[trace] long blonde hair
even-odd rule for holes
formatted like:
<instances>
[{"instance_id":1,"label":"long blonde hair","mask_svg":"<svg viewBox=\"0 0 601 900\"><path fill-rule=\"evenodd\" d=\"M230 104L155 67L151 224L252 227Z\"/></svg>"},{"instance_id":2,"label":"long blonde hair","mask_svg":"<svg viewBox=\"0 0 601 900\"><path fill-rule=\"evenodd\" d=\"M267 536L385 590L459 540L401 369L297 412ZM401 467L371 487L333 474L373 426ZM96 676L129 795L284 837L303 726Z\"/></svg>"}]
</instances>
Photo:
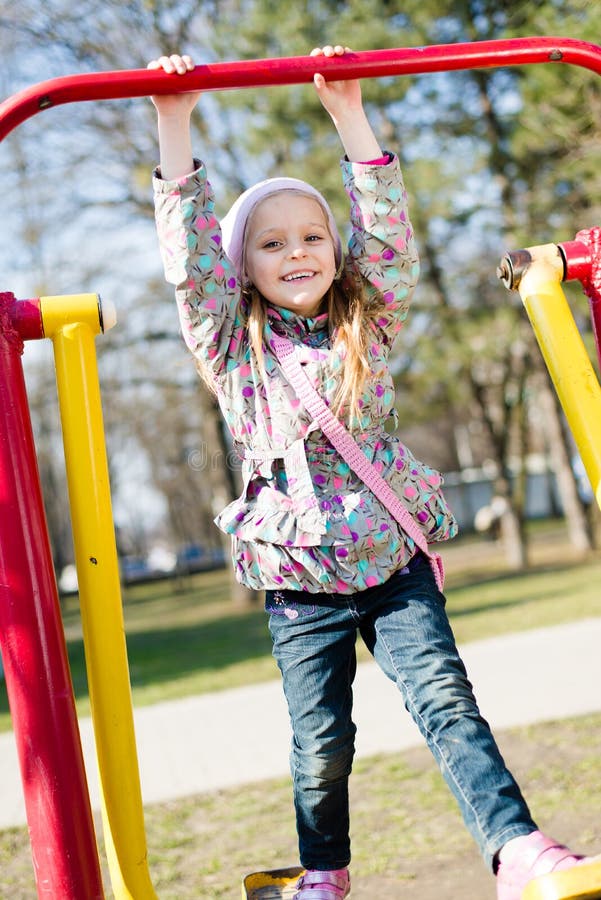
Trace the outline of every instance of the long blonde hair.
<instances>
[{"instance_id":1,"label":"long blonde hair","mask_svg":"<svg viewBox=\"0 0 601 900\"><path fill-rule=\"evenodd\" d=\"M323 298L319 311L328 313L328 326L334 349L340 353L344 363L340 371L340 379L332 406L334 414L351 422L362 417L360 402L365 382L370 370L368 358L368 346L374 335L375 321L385 309L383 296L360 272L355 261L350 255L342 257L342 247L333 218L326 201L321 195L315 196L310 186L310 192L296 187L285 186L272 192L291 191L305 195L319 203L325 218L325 223L333 243L338 269L332 283ZM246 328L251 349L263 379L267 378L264 360L264 338L269 302L254 285L245 281L245 254L248 222L256 209L269 194L262 196L254 206L239 211L238 216L244 215L244 226L242 232L236 234L230 227L229 250L236 250L236 267L246 308ZM207 365L197 358L196 365L197 370L210 389L216 392L214 380ZM236 203L226 218L232 214Z\"/></svg>"},{"instance_id":2,"label":"long blonde hair","mask_svg":"<svg viewBox=\"0 0 601 900\"><path fill-rule=\"evenodd\" d=\"M327 312L330 334L333 338L333 349L342 351L344 361L339 385L333 403L333 414L350 420L361 417L360 400L365 382L370 370L368 358L368 345L374 334L374 321L384 309L384 302L381 294L359 272L353 259L347 256L322 301L320 312ZM248 303L248 314L246 324L250 344L264 378L264 332L267 319L267 302L253 284L243 288L243 293Z\"/></svg>"}]
</instances>

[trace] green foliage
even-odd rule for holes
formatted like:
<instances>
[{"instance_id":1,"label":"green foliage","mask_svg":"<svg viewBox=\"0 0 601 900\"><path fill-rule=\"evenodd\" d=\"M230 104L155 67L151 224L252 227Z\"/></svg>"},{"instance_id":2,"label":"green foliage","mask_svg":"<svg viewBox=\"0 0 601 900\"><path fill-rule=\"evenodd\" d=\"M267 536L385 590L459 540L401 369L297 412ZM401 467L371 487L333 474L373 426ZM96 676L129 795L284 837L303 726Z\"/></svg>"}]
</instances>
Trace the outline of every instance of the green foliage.
<instances>
[{"instance_id":1,"label":"green foliage","mask_svg":"<svg viewBox=\"0 0 601 900\"><path fill-rule=\"evenodd\" d=\"M512 438L498 444L492 432L474 452L506 469L508 451L518 458L525 451L513 410L520 395L527 414L536 404L540 356L519 302L499 285L494 271L505 249L572 238L578 229L599 223L601 171L598 137L601 87L598 75L574 66L547 64L371 80L363 83L365 106L383 144L401 155L422 262L422 278L394 361L404 421L445 418L449 434L456 423L487 419L489 407L507 417L498 427ZM585 0L463 0L451 6L441 0L317 0L283 6L273 0L193 0L108 2L100 8L90 0L76 9L64 1L0 3L0 26L8 87L67 72L144 66L149 56L182 48L201 62L307 54L315 46L338 41L360 51L552 34L599 42L594 6ZM86 104L48 112L61 134L35 120L13 144L26 178L27 203L21 204L14 164L4 165L8 181L6 208L12 235L36 238L22 268L52 272L52 293L80 288L110 255L110 274L120 285L120 301L133 309L121 319L132 328L132 341L168 307L169 288L145 289L145 274L133 279L126 234L149 222L149 172L156 158L154 110L147 100L108 104ZM336 162L342 148L310 85L221 92L201 99L194 121L196 153L207 162L221 214L238 192L257 179L278 173L307 178L324 192L342 224L348 213ZM119 249L96 260L98 233L119 235ZM587 304L574 292L580 323L590 346ZM61 241L55 221L73 223ZM87 233L84 253L72 254ZM452 455L433 464L455 465ZM530 443L540 446L545 442L536 433Z\"/></svg>"},{"instance_id":2,"label":"green foliage","mask_svg":"<svg viewBox=\"0 0 601 900\"><path fill-rule=\"evenodd\" d=\"M516 348L537 359L538 354L519 305L496 281L495 268L506 247L570 238L579 227L590 225L599 179L599 151L592 143L599 106L599 78L575 67L535 66L421 75L410 79L381 79L363 84L367 112L384 143L402 156L411 200L411 212L422 254L422 280L415 297L415 314L408 324L397 365L402 374L401 403L419 418L443 413L445 407L470 418L479 413L470 380L487 381L487 403L497 387L497 408L508 407L506 392L515 395ZM496 3L471 0L450 7L440 2L310 4L301 23L296 12L284 17L273 17L273 3L251 3L238 35L247 56L265 55L265 50L287 56L305 52L315 43L344 42L358 50L554 33L587 38L594 30L592 13L586 3ZM243 104L249 120L242 136L246 152L263 157L268 175L281 170L312 181L324 190L342 222L346 207L334 161L338 151L336 134L307 86L228 96L227 105Z\"/></svg>"}]
</instances>

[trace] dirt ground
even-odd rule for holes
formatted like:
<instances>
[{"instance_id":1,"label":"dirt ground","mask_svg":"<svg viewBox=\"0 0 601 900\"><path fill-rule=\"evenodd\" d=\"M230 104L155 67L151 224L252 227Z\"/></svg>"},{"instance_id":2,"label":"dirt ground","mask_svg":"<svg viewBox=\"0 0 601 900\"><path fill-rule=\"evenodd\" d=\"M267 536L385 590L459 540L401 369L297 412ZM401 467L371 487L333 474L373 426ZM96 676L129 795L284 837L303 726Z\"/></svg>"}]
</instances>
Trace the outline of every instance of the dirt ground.
<instances>
[{"instance_id":1,"label":"dirt ground","mask_svg":"<svg viewBox=\"0 0 601 900\"><path fill-rule=\"evenodd\" d=\"M495 883L460 819L455 805L426 748L416 748L399 756L357 761L351 782L351 802L354 857L351 867L353 885L352 900L496 900ZM585 854L601 853L601 714L557 723L549 723L496 734L506 761L517 779L541 829ZM286 822L280 829L266 808L265 816L257 815L254 834L244 850L245 860L266 859L266 846L277 848L277 854L265 868L295 863L295 837ZM273 793L274 805L287 802L287 784L280 795ZM287 841L290 848L288 857L281 851ZM236 889L222 896L235 897ZM186 896L221 896L204 893Z\"/></svg>"},{"instance_id":2,"label":"dirt ground","mask_svg":"<svg viewBox=\"0 0 601 900\"><path fill-rule=\"evenodd\" d=\"M590 720L591 731L588 737L573 723L558 723L497 734L500 747L526 798L541 829L584 854L601 854L601 716ZM372 876L356 877L351 900L451 900L496 900L495 883L454 811L442 803L439 813L440 831L429 821L428 828L439 834L430 853L417 853L407 860L400 855L395 877ZM405 754L411 765L428 769L430 764L428 751L416 750Z\"/></svg>"},{"instance_id":3,"label":"dirt ground","mask_svg":"<svg viewBox=\"0 0 601 900\"><path fill-rule=\"evenodd\" d=\"M352 831L354 856L351 868L353 883L352 900L496 900L494 878L488 873L458 815L457 808L425 747L399 754L357 761L351 782ZM243 877L250 872L298 864L288 779L155 805L145 810L151 876L160 900L240 900ZM530 805L535 819L543 830L586 854L601 852L601 714L498 733L496 738ZM0 900L35 900L36 894L26 829L0 832ZM106 900L114 895L107 887Z\"/></svg>"}]
</instances>

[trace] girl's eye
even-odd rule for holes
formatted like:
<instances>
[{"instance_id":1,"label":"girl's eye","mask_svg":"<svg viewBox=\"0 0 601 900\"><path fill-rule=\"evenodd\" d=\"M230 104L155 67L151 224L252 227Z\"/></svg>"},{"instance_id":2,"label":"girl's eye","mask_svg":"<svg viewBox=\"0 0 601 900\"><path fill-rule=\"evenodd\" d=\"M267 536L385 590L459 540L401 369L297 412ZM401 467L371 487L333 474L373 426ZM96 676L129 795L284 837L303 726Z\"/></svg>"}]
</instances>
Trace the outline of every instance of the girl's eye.
<instances>
[{"instance_id":1,"label":"girl's eye","mask_svg":"<svg viewBox=\"0 0 601 900\"><path fill-rule=\"evenodd\" d=\"M270 240L263 245L263 249L272 249L279 246L280 242L276 240Z\"/></svg>"},{"instance_id":2,"label":"girl's eye","mask_svg":"<svg viewBox=\"0 0 601 900\"><path fill-rule=\"evenodd\" d=\"M313 242L322 240L322 236L317 234L313 234L307 236L306 240L309 241Z\"/></svg>"}]
</instances>

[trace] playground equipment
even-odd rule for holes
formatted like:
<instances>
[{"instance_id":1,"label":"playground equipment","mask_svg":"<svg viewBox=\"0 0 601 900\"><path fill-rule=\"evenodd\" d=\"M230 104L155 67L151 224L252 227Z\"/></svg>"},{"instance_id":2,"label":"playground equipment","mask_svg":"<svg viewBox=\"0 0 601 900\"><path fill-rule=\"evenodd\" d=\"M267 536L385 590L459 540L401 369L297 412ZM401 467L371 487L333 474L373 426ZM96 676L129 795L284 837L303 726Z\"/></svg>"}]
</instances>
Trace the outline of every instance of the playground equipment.
<instances>
[{"instance_id":1,"label":"playground equipment","mask_svg":"<svg viewBox=\"0 0 601 900\"><path fill-rule=\"evenodd\" d=\"M94 295L17 300L12 293L0 293L0 639L22 778L39 896L59 896L68 900L104 897L72 691L21 362L25 341L48 336L53 340L75 542L86 659L99 767L105 841L114 897L141 900L155 897L148 870L114 535L93 339L113 324L115 314ZM335 59L300 57L198 66L186 79L186 90L214 90L309 82L317 70L334 80L540 63L571 63L601 74L601 47L576 40L538 37L347 54ZM573 319L562 299L557 265L534 265L540 254L531 248L529 258L511 256L500 266L503 279L521 268L520 290L574 433L598 502L601 506L601 400L599 385L577 339ZM58 104L172 93L175 81L161 71L140 70L82 75L49 80L17 94L0 105L0 140L31 116ZM601 897L601 864L595 864L540 879L527 889L524 900L566 900ZM243 886L244 896L258 900L287 896L300 873L298 869L248 875ZM564 263L586 288L599 287L599 242L576 241L585 248L564 250ZM598 304L594 299L592 309L600 360ZM559 319L561 336L551 320Z\"/></svg>"},{"instance_id":2,"label":"playground equipment","mask_svg":"<svg viewBox=\"0 0 601 900\"><path fill-rule=\"evenodd\" d=\"M243 900L291 900L295 893L298 880L305 870L300 867L258 872L247 875L243 882L242 895Z\"/></svg>"},{"instance_id":3,"label":"playground equipment","mask_svg":"<svg viewBox=\"0 0 601 900\"><path fill-rule=\"evenodd\" d=\"M588 475L597 503L601 508L601 388L561 286L561 281L580 280L589 298L600 371L601 363L601 227L578 233L574 241L533 247L509 253L501 261L497 274L508 289L519 291Z\"/></svg>"},{"instance_id":4,"label":"playground equipment","mask_svg":"<svg viewBox=\"0 0 601 900\"><path fill-rule=\"evenodd\" d=\"M601 227L577 233L574 241L528 248L508 253L502 260L496 272L507 289L519 291L590 481L597 504L601 507L601 388L561 286L561 281L580 280L589 299L600 372L601 369ZM581 900L601 897L601 863L594 863L535 879L524 891L522 900Z\"/></svg>"},{"instance_id":5,"label":"playground equipment","mask_svg":"<svg viewBox=\"0 0 601 900\"><path fill-rule=\"evenodd\" d=\"M53 341L76 559L88 681L100 775L103 829L114 894L122 898L155 898L146 863L146 847L122 611L120 585L94 343L94 337L115 325L114 309L92 294L18 301L10 294L1 294L0 319L3 325L0 346L0 406L3 416L0 469L6 500L1 517L0 540L6 565L1 584L9 586L0 608L7 686L24 785L27 813L40 896L48 883L61 898L103 897L97 854L59 608L32 439L22 448L22 435L32 435L20 361L23 340L46 337ZM29 573L31 554L38 554L38 545L46 550L34 577L44 578L43 611L36 601L38 583L21 581ZM70 728L64 727L54 711L59 700L68 701ZM65 672L56 687L39 676L45 668ZM71 799L70 785L75 776L84 801ZM36 498L36 532L31 528L31 490ZM83 854L81 834L88 838ZM62 763L56 770L55 755Z\"/></svg>"}]
</instances>

